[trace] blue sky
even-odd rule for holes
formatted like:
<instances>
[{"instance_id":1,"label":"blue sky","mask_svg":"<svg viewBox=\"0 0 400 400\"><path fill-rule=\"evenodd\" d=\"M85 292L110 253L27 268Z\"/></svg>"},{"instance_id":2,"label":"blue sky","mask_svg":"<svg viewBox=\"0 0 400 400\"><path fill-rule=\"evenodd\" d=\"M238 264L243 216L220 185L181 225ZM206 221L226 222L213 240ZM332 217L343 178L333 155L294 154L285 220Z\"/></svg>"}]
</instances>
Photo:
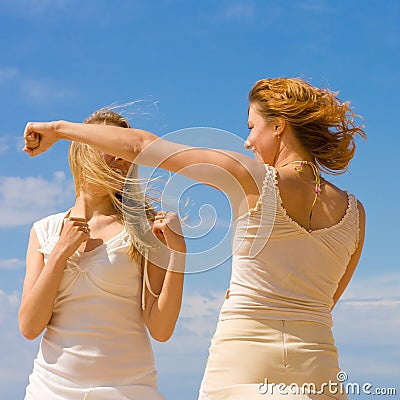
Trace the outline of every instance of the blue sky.
<instances>
[{"instance_id":1,"label":"blue sky","mask_svg":"<svg viewBox=\"0 0 400 400\"><path fill-rule=\"evenodd\" d=\"M395 0L348 0L260 1L244 0L196 1L170 0L148 1L122 0L111 2L103 0L0 0L0 116L0 352L0 385L3 396L9 400L21 399L39 342L28 342L19 335L16 317L24 273L24 259L29 229L35 219L65 209L73 203L73 188L66 158L67 143L60 143L48 153L32 160L21 151L23 127L27 121L62 119L80 121L99 107L117 103L141 102L126 108L133 124L165 135L178 129L203 126L226 130L238 136L238 143L247 135L247 94L254 81L266 77L289 76L302 77L315 85L340 90L340 99L351 100L354 110L365 118L368 142L360 143L348 174L332 179L336 184L356 194L364 204L368 216L365 248L357 271L348 290L334 312L334 329L342 367L352 382L370 382L376 387L399 387L400 271L397 251L399 215L395 209L400 193L397 177L399 137L397 123L399 112L400 72L400 3ZM161 391L171 400L195 399L206 361L208 348L230 273L229 262L211 271L189 275L186 280L183 310L174 336L170 342L154 345ZM197 197L192 209L200 208L203 198L213 199L215 209L224 209L224 198L210 190L206 196ZM215 144L224 144L225 136L215 136ZM226 147L234 147L238 144L226 140ZM223 220L228 221L229 213L225 212Z\"/></svg>"}]
</instances>

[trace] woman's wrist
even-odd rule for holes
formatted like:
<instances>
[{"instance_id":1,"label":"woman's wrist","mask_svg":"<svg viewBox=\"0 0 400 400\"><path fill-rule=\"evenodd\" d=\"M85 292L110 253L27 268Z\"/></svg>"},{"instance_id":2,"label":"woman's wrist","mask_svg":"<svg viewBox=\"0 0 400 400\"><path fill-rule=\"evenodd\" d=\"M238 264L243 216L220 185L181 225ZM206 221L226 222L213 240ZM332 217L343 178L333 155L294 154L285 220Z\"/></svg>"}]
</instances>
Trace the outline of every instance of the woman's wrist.
<instances>
[{"instance_id":1,"label":"woman's wrist","mask_svg":"<svg viewBox=\"0 0 400 400\"><path fill-rule=\"evenodd\" d=\"M51 129L56 139L69 139L65 133L67 130L67 126L68 122L63 120L59 120L51 122Z\"/></svg>"},{"instance_id":2,"label":"woman's wrist","mask_svg":"<svg viewBox=\"0 0 400 400\"><path fill-rule=\"evenodd\" d=\"M57 243L53 249L51 253L51 257L53 258L53 262L57 263L55 264L60 264L65 265L69 257L68 257L66 249L59 243Z\"/></svg>"},{"instance_id":3,"label":"woman's wrist","mask_svg":"<svg viewBox=\"0 0 400 400\"><path fill-rule=\"evenodd\" d=\"M167 246L170 250L172 252L182 253L186 254L187 248L186 249L186 244L184 240L179 240L175 241L171 240L167 240L166 243Z\"/></svg>"},{"instance_id":4,"label":"woman's wrist","mask_svg":"<svg viewBox=\"0 0 400 400\"><path fill-rule=\"evenodd\" d=\"M186 259L186 251L182 251L169 249L171 250L168 269L170 271L181 273L184 273L185 269Z\"/></svg>"}]
</instances>

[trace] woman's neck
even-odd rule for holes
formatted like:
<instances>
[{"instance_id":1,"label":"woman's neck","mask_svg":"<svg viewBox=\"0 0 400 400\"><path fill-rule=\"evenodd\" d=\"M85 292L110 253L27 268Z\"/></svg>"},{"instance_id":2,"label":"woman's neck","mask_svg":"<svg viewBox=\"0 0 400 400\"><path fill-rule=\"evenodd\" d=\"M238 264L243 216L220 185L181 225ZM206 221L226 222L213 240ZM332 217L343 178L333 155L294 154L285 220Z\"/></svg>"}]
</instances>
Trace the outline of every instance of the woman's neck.
<instances>
[{"instance_id":1,"label":"woman's neck","mask_svg":"<svg viewBox=\"0 0 400 400\"><path fill-rule=\"evenodd\" d=\"M78 194L76 198L75 204L71 211L71 216L80 217L84 218L88 221L93 218L100 215L112 215L116 214L116 212L109 195L106 193L96 193L82 190Z\"/></svg>"},{"instance_id":2,"label":"woman's neck","mask_svg":"<svg viewBox=\"0 0 400 400\"><path fill-rule=\"evenodd\" d=\"M275 159L274 165L275 167L279 167L295 161L303 161L314 162L313 158L307 153L306 152L292 151L284 151L280 153L279 153Z\"/></svg>"},{"instance_id":3,"label":"woman's neck","mask_svg":"<svg viewBox=\"0 0 400 400\"><path fill-rule=\"evenodd\" d=\"M275 156L274 162L274 166L277 167L295 161L305 161L314 162L314 158L312 156L300 143L291 127L287 126L281 140L279 149Z\"/></svg>"}]
</instances>

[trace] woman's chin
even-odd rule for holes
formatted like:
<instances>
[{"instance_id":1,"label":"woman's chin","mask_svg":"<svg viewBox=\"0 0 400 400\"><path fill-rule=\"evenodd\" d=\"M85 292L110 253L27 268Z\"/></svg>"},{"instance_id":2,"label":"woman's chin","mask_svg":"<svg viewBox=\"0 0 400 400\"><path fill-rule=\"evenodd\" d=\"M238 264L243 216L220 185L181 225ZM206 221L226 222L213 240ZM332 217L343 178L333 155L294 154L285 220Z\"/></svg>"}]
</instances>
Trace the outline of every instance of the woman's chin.
<instances>
[{"instance_id":1,"label":"woman's chin","mask_svg":"<svg viewBox=\"0 0 400 400\"><path fill-rule=\"evenodd\" d=\"M264 161L260 155L256 152L253 152L255 160L260 162L263 163L264 163Z\"/></svg>"}]
</instances>

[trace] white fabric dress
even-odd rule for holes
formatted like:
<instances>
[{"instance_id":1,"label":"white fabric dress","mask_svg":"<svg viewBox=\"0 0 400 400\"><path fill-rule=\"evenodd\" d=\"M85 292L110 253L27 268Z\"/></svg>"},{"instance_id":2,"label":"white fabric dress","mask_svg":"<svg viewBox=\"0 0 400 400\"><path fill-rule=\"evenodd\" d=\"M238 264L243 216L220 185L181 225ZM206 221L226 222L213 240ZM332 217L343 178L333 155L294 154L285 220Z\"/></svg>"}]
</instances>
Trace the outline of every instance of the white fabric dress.
<instances>
[{"instance_id":1,"label":"white fabric dress","mask_svg":"<svg viewBox=\"0 0 400 400\"><path fill-rule=\"evenodd\" d=\"M127 251L129 245L127 232L123 231L93 250L85 253L76 252L67 262L54 306L53 314L41 341L40 347L26 391L25 400L98 400L102 399L123 400L166 400L157 390L157 373L154 366L154 359L150 341L142 316L141 300L142 284L142 276L140 263L130 261ZM60 213L43 219L35 223L34 227L46 262L58 239L63 220L67 213Z\"/></svg>"}]
</instances>

